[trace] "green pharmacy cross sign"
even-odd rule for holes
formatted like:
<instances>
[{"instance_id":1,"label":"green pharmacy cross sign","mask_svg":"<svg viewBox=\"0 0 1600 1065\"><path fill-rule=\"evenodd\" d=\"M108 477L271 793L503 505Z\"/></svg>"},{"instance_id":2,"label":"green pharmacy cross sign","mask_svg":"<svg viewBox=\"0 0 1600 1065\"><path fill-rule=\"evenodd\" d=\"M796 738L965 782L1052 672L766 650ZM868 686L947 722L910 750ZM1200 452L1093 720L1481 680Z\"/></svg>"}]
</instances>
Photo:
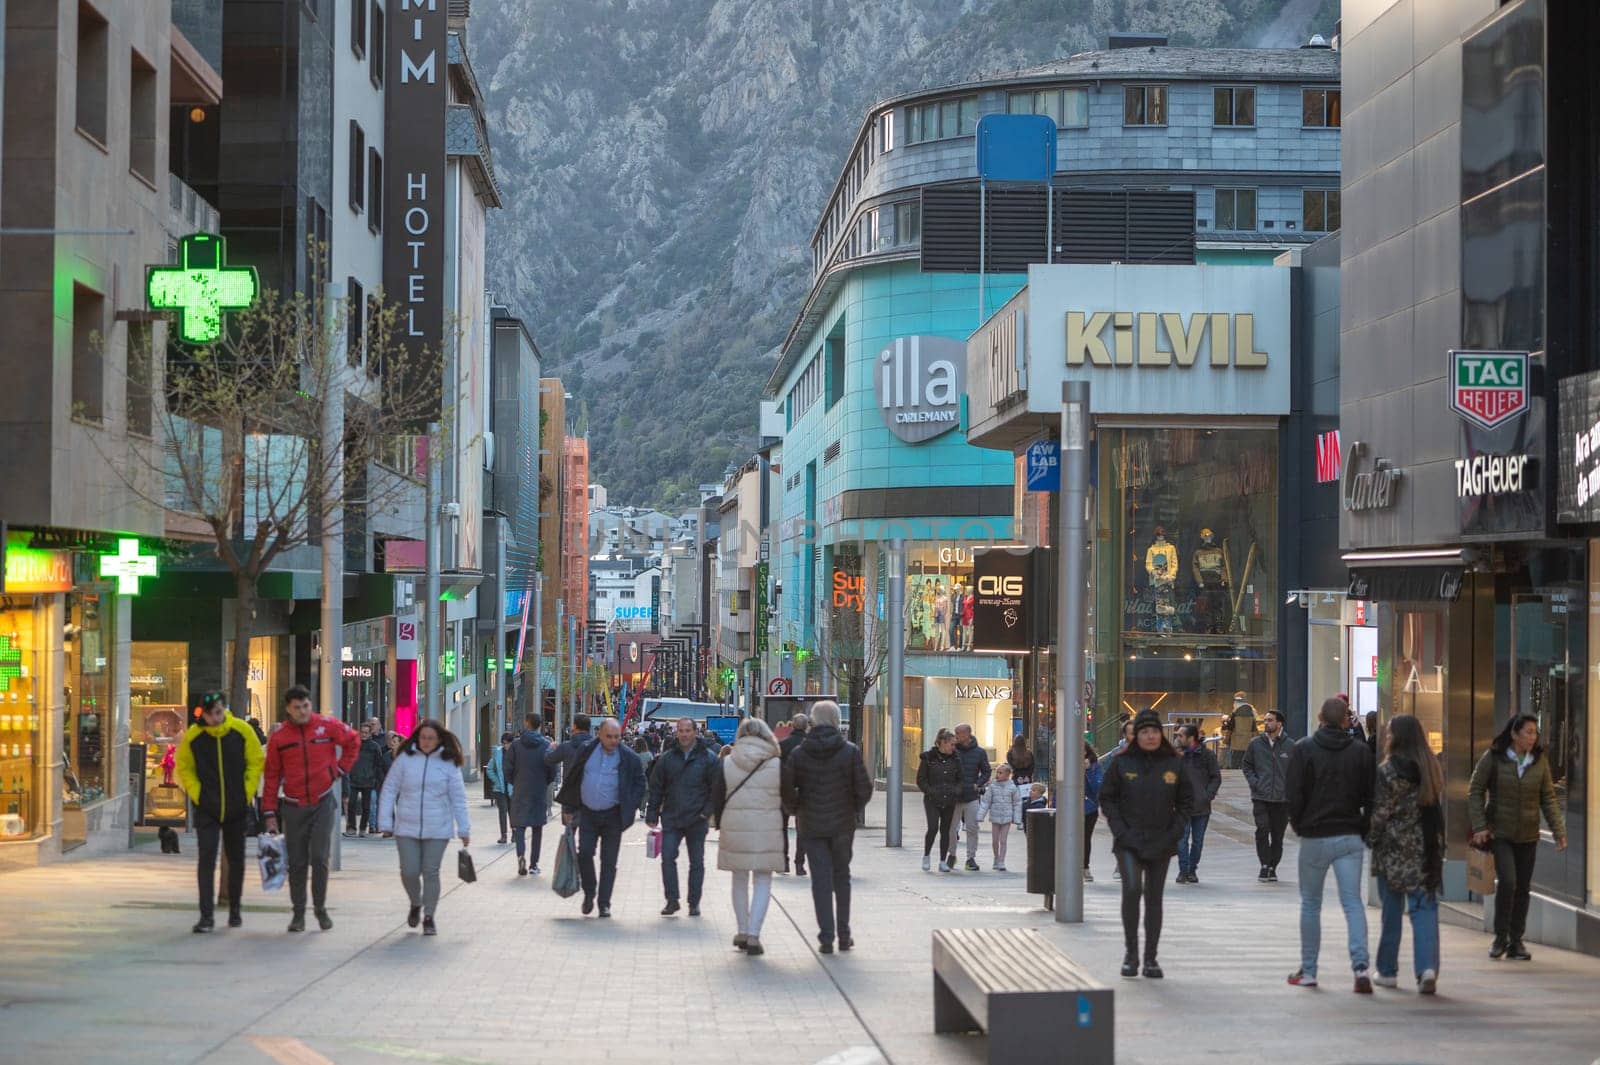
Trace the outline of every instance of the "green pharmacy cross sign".
<instances>
[{"instance_id":1,"label":"green pharmacy cross sign","mask_svg":"<svg viewBox=\"0 0 1600 1065\"><path fill-rule=\"evenodd\" d=\"M247 308L256 301L260 289L254 267L226 266L225 238L210 234L195 234L181 238L179 252L180 265L148 267L146 287L147 301L152 310L177 310L179 335L184 342L197 345L212 343L221 335L222 312Z\"/></svg>"},{"instance_id":2,"label":"green pharmacy cross sign","mask_svg":"<svg viewBox=\"0 0 1600 1065\"><path fill-rule=\"evenodd\" d=\"M118 582L118 594L132 596L140 594L140 578L158 576L157 556L141 554L139 540L132 538L123 538L118 541L118 552L114 555L108 554L100 556L99 569L101 578L116 578Z\"/></svg>"},{"instance_id":3,"label":"green pharmacy cross sign","mask_svg":"<svg viewBox=\"0 0 1600 1065\"><path fill-rule=\"evenodd\" d=\"M19 678L21 673L22 652L13 646L11 635L0 635L0 691L9 691L12 680Z\"/></svg>"}]
</instances>

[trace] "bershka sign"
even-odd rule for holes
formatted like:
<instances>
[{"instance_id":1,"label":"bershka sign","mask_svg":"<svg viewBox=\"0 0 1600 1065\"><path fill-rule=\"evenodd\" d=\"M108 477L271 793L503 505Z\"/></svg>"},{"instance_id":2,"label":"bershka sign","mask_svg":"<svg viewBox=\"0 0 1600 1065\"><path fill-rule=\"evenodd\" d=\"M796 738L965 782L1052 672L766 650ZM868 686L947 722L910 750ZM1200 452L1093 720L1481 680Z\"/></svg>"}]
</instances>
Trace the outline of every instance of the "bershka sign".
<instances>
[{"instance_id":1,"label":"bershka sign","mask_svg":"<svg viewBox=\"0 0 1600 1065\"><path fill-rule=\"evenodd\" d=\"M1469 459L1459 459L1455 461L1458 484L1458 497L1464 499L1489 495L1498 495L1521 492L1529 488L1528 468L1532 458L1525 454L1508 455L1482 454Z\"/></svg>"},{"instance_id":2,"label":"bershka sign","mask_svg":"<svg viewBox=\"0 0 1600 1065\"><path fill-rule=\"evenodd\" d=\"M1396 502L1403 472L1381 457L1374 458L1371 470L1361 470L1361 457L1368 451L1366 443L1354 441L1350 444L1344 464L1342 498L1344 508L1352 513L1389 508Z\"/></svg>"},{"instance_id":3,"label":"bershka sign","mask_svg":"<svg viewBox=\"0 0 1600 1065\"><path fill-rule=\"evenodd\" d=\"M1011 654L1029 652L1032 642L1029 589L1032 577L1031 552L996 548L975 553L973 577L973 650Z\"/></svg>"},{"instance_id":4,"label":"bershka sign","mask_svg":"<svg viewBox=\"0 0 1600 1065\"><path fill-rule=\"evenodd\" d=\"M919 443L936 437L958 426L960 418L960 399L965 392L966 345L961 341L935 336L913 336L895 340L880 352L875 377L876 396L886 424L897 437L909 443Z\"/></svg>"},{"instance_id":5,"label":"bershka sign","mask_svg":"<svg viewBox=\"0 0 1600 1065\"><path fill-rule=\"evenodd\" d=\"M385 139L386 143L384 288L387 298L400 304L399 334L407 348L413 387L422 387L438 376L436 358L443 345L445 313L445 124L447 105L447 0L390 0L391 23L387 62Z\"/></svg>"},{"instance_id":6,"label":"bershka sign","mask_svg":"<svg viewBox=\"0 0 1600 1065\"><path fill-rule=\"evenodd\" d=\"M1485 429L1493 429L1525 413L1529 408L1528 385L1528 352L1451 350L1449 354L1451 362L1450 391L1450 407L1470 422Z\"/></svg>"}]
</instances>

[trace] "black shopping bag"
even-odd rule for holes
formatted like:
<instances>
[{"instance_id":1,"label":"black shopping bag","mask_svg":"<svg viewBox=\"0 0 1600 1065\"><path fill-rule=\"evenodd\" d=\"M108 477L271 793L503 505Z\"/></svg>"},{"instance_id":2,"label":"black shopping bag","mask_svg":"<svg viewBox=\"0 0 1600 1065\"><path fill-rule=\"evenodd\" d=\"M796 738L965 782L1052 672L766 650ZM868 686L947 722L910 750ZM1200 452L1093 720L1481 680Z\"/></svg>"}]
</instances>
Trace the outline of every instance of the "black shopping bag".
<instances>
[{"instance_id":1,"label":"black shopping bag","mask_svg":"<svg viewBox=\"0 0 1600 1065\"><path fill-rule=\"evenodd\" d=\"M458 878L464 882L473 883L477 878L474 862L468 850L464 846L458 853Z\"/></svg>"}]
</instances>

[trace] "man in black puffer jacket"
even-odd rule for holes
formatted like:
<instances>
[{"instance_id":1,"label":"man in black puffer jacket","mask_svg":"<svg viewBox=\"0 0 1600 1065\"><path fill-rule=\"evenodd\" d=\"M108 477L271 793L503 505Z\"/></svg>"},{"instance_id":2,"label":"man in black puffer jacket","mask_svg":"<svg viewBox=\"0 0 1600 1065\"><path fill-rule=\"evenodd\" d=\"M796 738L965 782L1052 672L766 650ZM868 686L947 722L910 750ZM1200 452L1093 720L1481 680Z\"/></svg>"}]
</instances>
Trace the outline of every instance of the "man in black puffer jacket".
<instances>
[{"instance_id":1,"label":"man in black puffer jacket","mask_svg":"<svg viewBox=\"0 0 1600 1065\"><path fill-rule=\"evenodd\" d=\"M860 749L843 738L839 730L840 713L837 703L823 700L812 707L812 727L803 742L782 765L782 786L785 808L797 818L797 839L811 866L813 902L819 926L820 953L832 954L836 937L840 951L853 947L850 925L850 867L857 812L866 808L873 790Z\"/></svg>"},{"instance_id":2,"label":"man in black puffer jacket","mask_svg":"<svg viewBox=\"0 0 1600 1065\"><path fill-rule=\"evenodd\" d=\"M804 714L795 714L790 721L791 732L780 741L780 764L786 764L804 740L810 727L810 718ZM783 814L785 873L790 870L789 831L790 814L786 809ZM796 844L793 862L793 871L798 876L806 876L804 851Z\"/></svg>"}]
</instances>

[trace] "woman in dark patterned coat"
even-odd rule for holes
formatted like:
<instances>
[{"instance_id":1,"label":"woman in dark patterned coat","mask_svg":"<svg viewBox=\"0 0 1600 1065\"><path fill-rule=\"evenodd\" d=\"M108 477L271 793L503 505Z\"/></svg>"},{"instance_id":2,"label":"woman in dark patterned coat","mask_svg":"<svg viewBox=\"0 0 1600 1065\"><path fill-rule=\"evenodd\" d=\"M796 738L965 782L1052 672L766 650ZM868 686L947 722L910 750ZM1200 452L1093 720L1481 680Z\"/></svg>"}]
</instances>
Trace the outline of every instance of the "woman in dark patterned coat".
<instances>
[{"instance_id":1,"label":"woman in dark patterned coat","mask_svg":"<svg viewBox=\"0 0 1600 1065\"><path fill-rule=\"evenodd\" d=\"M1435 994L1440 963L1438 905L1444 843L1442 808L1442 773L1417 717L1399 714L1390 719L1385 736L1385 759L1378 769L1375 802L1369 837L1382 907L1382 922L1374 983L1381 987L1396 988L1403 914L1409 914L1412 927L1415 975L1419 994Z\"/></svg>"}]
</instances>

